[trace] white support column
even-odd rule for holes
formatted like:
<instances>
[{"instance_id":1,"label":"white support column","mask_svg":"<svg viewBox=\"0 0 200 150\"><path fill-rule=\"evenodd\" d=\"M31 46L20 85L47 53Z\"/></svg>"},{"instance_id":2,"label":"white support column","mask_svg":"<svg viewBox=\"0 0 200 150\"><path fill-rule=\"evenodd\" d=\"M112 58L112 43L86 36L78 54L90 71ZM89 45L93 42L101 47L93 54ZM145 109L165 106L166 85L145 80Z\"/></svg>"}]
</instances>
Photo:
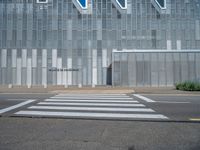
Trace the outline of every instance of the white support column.
<instances>
[{"instance_id":1,"label":"white support column","mask_svg":"<svg viewBox=\"0 0 200 150\"><path fill-rule=\"evenodd\" d=\"M2 49L1 54L1 66L2 68L6 68L7 66L7 49Z\"/></svg>"},{"instance_id":2,"label":"white support column","mask_svg":"<svg viewBox=\"0 0 200 150\"><path fill-rule=\"evenodd\" d=\"M27 84L28 88L30 88L32 84L32 62L31 58L28 58L27 61Z\"/></svg>"},{"instance_id":3,"label":"white support column","mask_svg":"<svg viewBox=\"0 0 200 150\"><path fill-rule=\"evenodd\" d=\"M107 50L105 49L103 49L102 54L102 67L105 68L107 67Z\"/></svg>"},{"instance_id":4,"label":"white support column","mask_svg":"<svg viewBox=\"0 0 200 150\"><path fill-rule=\"evenodd\" d=\"M57 71L57 85L62 85L62 72L64 71ZM58 58L57 61L57 68L60 69L62 68L62 58Z\"/></svg>"},{"instance_id":5,"label":"white support column","mask_svg":"<svg viewBox=\"0 0 200 150\"><path fill-rule=\"evenodd\" d=\"M171 50L172 48L171 40L167 40L167 50Z\"/></svg>"},{"instance_id":6,"label":"white support column","mask_svg":"<svg viewBox=\"0 0 200 150\"><path fill-rule=\"evenodd\" d=\"M53 49L52 52L52 67L57 67L57 49Z\"/></svg>"},{"instance_id":7,"label":"white support column","mask_svg":"<svg viewBox=\"0 0 200 150\"><path fill-rule=\"evenodd\" d=\"M63 77L62 75L63 84L65 87L66 89L68 87L67 76L67 72L65 71L63 71Z\"/></svg>"},{"instance_id":8,"label":"white support column","mask_svg":"<svg viewBox=\"0 0 200 150\"><path fill-rule=\"evenodd\" d=\"M27 49L22 49L22 67L27 67Z\"/></svg>"},{"instance_id":9,"label":"white support column","mask_svg":"<svg viewBox=\"0 0 200 150\"><path fill-rule=\"evenodd\" d=\"M16 72L17 62L17 50L16 49L12 49L12 61L11 59L12 65L11 64L12 70L12 84L15 85L16 85L17 81L16 83L17 76L17 72L16 74L17 70Z\"/></svg>"},{"instance_id":10,"label":"white support column","mask_svg":"<svg viewBox=\"0 0 200 150\"><path fill-rule=\"evenodd\" d=\"M31 63L32 67L32 85L36 85L37 83L37 49L32 49L32 65Z\"/></svg>"},{"instance_id":11,"label":"white support column","mask_svg":"<svg viewBox=\"0 0 200 150\"><path fill-rule=\"evenodd\" d=\"M35 68L37 67L37 49L32 49L32 67Z\"/></svg>"},{"instance_id":12,"label":"white support column","mask_svg":"<svg viewBox=\"0 0 200 150\"><path fill-rule=\"evenodd\" d=\"M107 49L103 49L102 54L102 62L103 76L103 84L106 85L107 77Z\"/></svg>"},{"instance_id":13,"label":"white support column","mask_svg":"<svg viewBox=\"0 0 200 150\"><path fill-rule=\"evenodd\" d=\"M72 71L68 71L67 75L68 74L67 76L68 84L68 85L72 85ZM72 69L72 58L68 57L67 60L67 69Z\"/></svg>"},{"instance_id":14,"label":"white support column","mask_svg":"<svg viewBox=\"0 0 200 150\"><path fill-rule=\"evenodd\" d=\"M92 87L95 87L97 84L97 51L98 50L94 49L93 50L92 56L93 54L92 61Z\"/></svg>"},{"instance_id":15,"label":"white support column","mask_svg":"<svg viewBox=\"0 0 200 150\"><path fill-rule=\"evenodd\" d=\"M79 56L78 61L78 67L79 71L77 72L78 76L78 87L81 88L82 88L82 69L81 71L82 67L82 60Z\"/></svg>"},{"instance_id":16,"label":"white support column","mask_svg":"<svg viewBox=\"0 0 200 150\"><path fill-rule=\"evenodd\" d=\"M16 68L17 67L16 63L17 65L17 50L16 49L12 49L12 68Z\"/></svg>"},{"instance_id":17,"label":"white support column","mask_svg":"<svg viewBox=\"0 0 200 150\"><path fill-rule=\"evenodd\" d=\"M42 51L42 85L45 87L43 88L47 88L47 51L48 50L44 49Z\"/></svg>"},{"instance_id":18,"label":"white support column","mask_svg":"<svg viewBox=\"0 0 200 150\"><path fill-rule=\"evenodd\" d=\"M181 40L177 40L177 50L181 50Z\"/></svg>"},{"instance_id":19,"label":"white support column","mask_svg":"<svg viewBox=\"0 0 200 150\"><path fill-rule=\"evenodd\" d=\"M21 85L21 78L22 66L22 62L21 58L17 58L17 85Z\"/></svg>"},{"instance_id":20,"label":"white support column","mask_svg":"<svg viewBox=\"0 0 200 150\"><path fill-rule=\"evenodd\" d=\"M52 52L52 66L53 68L57 68L57 49L53 49ZM55 71L53 71L52 74L52 81L53 85L57 85L57 78L56 75L57 77L57 72Z\"/></svg>"}]
</instances>

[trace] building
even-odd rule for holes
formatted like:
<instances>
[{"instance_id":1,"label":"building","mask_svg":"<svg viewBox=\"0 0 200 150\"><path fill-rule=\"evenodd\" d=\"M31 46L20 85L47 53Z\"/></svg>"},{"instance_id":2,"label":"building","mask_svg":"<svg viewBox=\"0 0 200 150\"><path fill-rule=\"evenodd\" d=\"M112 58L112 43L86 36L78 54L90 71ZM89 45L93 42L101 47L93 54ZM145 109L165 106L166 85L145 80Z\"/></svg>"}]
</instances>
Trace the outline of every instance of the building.
<instances>
[{"instance_id":1,"label":"building","mask_svg":"<svg viewBox=\"0 0 200 150\"><path fill-rule=\"evenodd\" d=\"M81 86L111 85L116 86L172 86L174 83L186 80L200 80L200 0L0 0L0 85L17 85L30 87L37 85L47 86L48 85Z\"/></svg>"}]
</instances>

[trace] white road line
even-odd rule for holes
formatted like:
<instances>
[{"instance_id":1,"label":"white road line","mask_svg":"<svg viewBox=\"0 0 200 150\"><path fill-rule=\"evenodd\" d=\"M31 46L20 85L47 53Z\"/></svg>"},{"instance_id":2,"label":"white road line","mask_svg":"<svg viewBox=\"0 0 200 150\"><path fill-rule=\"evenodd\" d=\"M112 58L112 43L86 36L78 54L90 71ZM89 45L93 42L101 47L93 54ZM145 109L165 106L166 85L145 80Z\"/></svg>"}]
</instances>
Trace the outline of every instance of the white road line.
<instances>
[{"instance_id":1,"label":"white road line","mask_svg":"<svg viewBox=\"0 0 200 150\"><path fill-rule=\"evenodd\" d=\"M57 102L93 102L108 103L140 103L137 101L133 101L135 100L130 101L124 100L125 101L119 100L80 100L82 99L77 100L73 100L69 99L70 100L62 99L47 99L44 101Z\"/></svg>"},{"instance_id":2,"label":"white road line","mask_svg":"<svg viewBox=\"0 0 200 150\"><path fill-rule=\"evenodd\" d=\"M34 101L36 100L27 100L27 101L14 105L10 107L4 108L6 109L1 109L0 112L0 114L7 112L20 107L28 104L33 102Z\"/></svg>"},{"instance_id":3,"label":"white road line","mask_svg":"<svg viewBox=\"0 0 200 150\"><path fill-rule=\"evenodd\" d=\"M54 96L63 97L72 96L79 97L83 97L81 96L88 97L130 97L127 95L56 95Z\"/></svg>"},{"instance_id":4,"label":"white road line","mask_svg":"<svg viewBox=\"0 0 200 150\"><path fill-rule=\"evenodd\" d=\"M58 96L128 96L125 94L57 94L59 95L55 95Z\"/></svg>"},{"instance_id":5,"label":"white road line","mask_svg":"<svg viewBox=\"0 0 200 150\"><path fill-rule=\"evenodd\" d=\"M188 120L193 121L200 121L200 118L191 118Z\"/></svg>"},{"instance_id":6,"label":"white road line","mask_svg":"<svg viewBox=\"0 0 200 150\"><path fill-rule=\"evenodd\" d=\"M6 100L13 101L23 101L28 99L8 99Z\"/></svg>"},{"instance_id":7,"label":"white road line","mask_svg":"<svg viewBox=\"0 0 200 150\"><path fill-rule=\"evenodd\" d=\"M122 98L120 99L127 98L132 98L128 96L54 96L52 97L61 98L114 98L112 99L117 98Z\"/></svg>"},{"instance_id":8,"label":"white road line","mask_svg":"<svg viewBox=\"0 0 200 150\"><path fill-rule=\"evenodd\" d=\"M20 111L14 114L16 114L16 115L39 116L55 116L59 117L82 118L97 118L118 119L167 119L169 118L163 115L157 114L128 114L110 113L95 113L77 112L60 112L42 111Z\"/></svg>"},{"instance_id":9,"label":"white road line","mask_svg":"<svg viewBox=\"0 0 200 150\"><path fill-rule=\"evenodd\" d=\"M107 108L97 107L70 107L54 106L32 106L28 108L31 109L40 109L55 110L64 110L79 111L102 111L111 112L115 111L120 112L155 112L155 111L149 108L111 108L105 107Z\"/></svg>"},{"instance_id":10,"label":"white road line","mask_svg":"<svg viewBox=\"0 0 200 150\"><path fill-rule=\"evenodd\" d=\"M64 103L50 102L41 102L37 104L42 105L63 105L78 106L112 106L127 107L145 107L145 105L141 104L121 104L111 103L113 104L107 103L109 104L101 103Z\"/></svg>"},{"instance_id":11,"label":"white road line","mask_svg":"<svg viewBox=\"0 0 200 150\"><path fill-rule=\"evenodd\" d=\"M151 103L155 102L157 102L153 100L138 94L133 94L133 96L137 97L147 102Z\"/></svg>"},{"instance_id":12,"label":"white road line","mask_svg":"<svg viewBox=\"0 0 200 150\"><path fill-rule=\"evenodd\" d=\"M181 102L169 101L156 101L156 103L169 103L176 104L180 104L191 103L189 102Z\"/></svg>"},{"instance_id":13,"label":"white road line","mask_svg":"<svg viewBox=\"0 0 200 150\"><path fill-rule=\"evenodd\" d=\"M117 100L118 99L123 100L127 100L128 99L129 100L134 98L126 97L121 98L117 97L116 98L112 98L104 97L106 98L100 97L51 97L49 98L56 99L85 99L83 100L91 99L98 100L102 99L107 100L105 99L113 100Z\"/></svg>"}]
</instances>

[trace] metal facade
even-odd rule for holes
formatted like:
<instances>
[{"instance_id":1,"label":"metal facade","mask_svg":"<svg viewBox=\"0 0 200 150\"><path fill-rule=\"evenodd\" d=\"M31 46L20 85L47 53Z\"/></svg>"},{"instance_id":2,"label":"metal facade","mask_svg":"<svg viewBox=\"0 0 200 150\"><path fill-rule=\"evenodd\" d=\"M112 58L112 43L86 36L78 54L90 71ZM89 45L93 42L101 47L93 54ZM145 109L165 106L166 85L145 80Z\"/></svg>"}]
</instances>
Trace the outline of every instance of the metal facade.
<instances>
[{"instance_id":1,"label":"metal facade","mask_svg":"<svg viewBox=\"0 0 200 150\"><path fill-rule=\"evenodd\" d=\"M156 49L163 50L200 49L200 0L167 0L167 7L163 14L152 5L152 0L127 0L127 10L120 11L113 2L115 0L90 0L90 10L85 13L81 13L72 0L48 0L48 3L37 3L37 0L0 0L0 85L6 85L10 84L17 85L63 85L67 86L74 85L84 86L89 85L106 85L111 82L112 50L142 49L149 50ZM120 84L124 85L128 85L129 79L125 75L122 80L120 77ZM127 65L122 63L122 69L130 68ZM190 57L180 54L175 59L179 59L179 57ZM142 54L142 57L150 57L149 54ZM157 80L155 75L149 82L154 82L152 80ZM138 75L144 70L138 70ZM52 67L59 70L53 71ZM138 85L143 83L142 79L137 79L142 81ZM63 70L68 68L68 72ZM139 55L136 59L140 59Z\"/></svg>"},{"instance_id":2,"label":"metal facade","mask_svg":"<svg viewBox=\"0 0 200 150\"><path fill-rule=\"evenodd\" d=\"M138 87L160 87L173 86L177 83L188 81L194 81L200 82L200 50L183 50L179 51L159 50L150 51L142 50L138 50L136 51L114 51L113 56L113 86Z\"/></svg>"}]
</instances>

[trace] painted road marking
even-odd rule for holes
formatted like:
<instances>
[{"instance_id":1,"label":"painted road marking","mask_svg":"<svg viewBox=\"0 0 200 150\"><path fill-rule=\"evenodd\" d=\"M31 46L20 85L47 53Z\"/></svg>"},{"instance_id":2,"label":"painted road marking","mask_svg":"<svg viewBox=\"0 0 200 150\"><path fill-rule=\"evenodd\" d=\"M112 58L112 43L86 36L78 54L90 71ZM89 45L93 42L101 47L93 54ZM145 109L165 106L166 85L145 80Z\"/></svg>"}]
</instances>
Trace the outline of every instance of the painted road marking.
<instances>
[{"instance_id":1,"label":"painted road marking","mask_svg":"<svg viewBox=\"0 0 200 150\"><path fill-rule=\"evenodd\" d=\"M92 102L107 103L140 103L137 101L129 101L123 100L125 101L117 100L81 100L83 99L76 100L72 100L68 99L70 100L62 99L47 99L44 101L57 102Z\"/></svg>"},{"instance_id":2,"label":"painted road marking","mask_svg":"<svg viewBox=\"0 0 200 150\"><path fill-rule=\"evenodd\" d=\"M56 96L70 96L68 95L75 96L83 96L87 95L88 96L114 96L112 95L117 96L128 96L125 94L59 94Z\"/></svg>"},{"instance_id":3,"label":"painted road marking","mask_svg":"<svg viewBox=\"0 0 200 150\"><path fill-rule=\"evenodd\" d=\"M47 109L52 110L64 110L79 111L104 111L111 112L115 111L120 112L155 112L155 111L149 108L112 108L104 107L106 108L98 107L69 107L53 106L32 106L28 108L31 109L44 109L49 110Z\"/></svg>"},{"instance_id":4,"label":"painted road marking","mask_svg":"<svg viewBox=\"0 0 200 150\"><path fill-rule=\"evenodd\" d=\"M130 97L127 95L56 95L54 96L63 97L71 96L82 97L80 96L89 97Z\"/></svg>"},{"instance_id":5,"label":"painted road marking","mask_svg":"<svg viewBox=\"0 0 200 150\"><path fill-rule=\"evenodd\" d=\"M184 103L182 104L187 103L191 103L189 102L181 102L169 101L156 101L156 103L170 103L175 104L173 103L177 104L175 103L180 104L181 104Z\"/></svg>"},{"instance_id":6,"label":"painted road marking","mask_svg":"<svg viewBox=\"0 0 200 150\"><path fill-rule=\"evenodd\" d=\"M153 100L138 94L133 94L133 96L137 97L147 102L151 103L155 102L157 102Z\"/></svg>"},{"instance_id":7,"label":"painted road marking","mask_svg":"<svg viewBox=\"0 0 200 150\"><path fill-rule=\"evenodd\" d=\"M42 105L63 105L78 106L112 106L127 107L145 107L145 105L141 104L126 104L122 103L124 104L120 104L112 103L113 104L107 103L64 103L50 102L41 102L37 104Z\"/></svg>"},{"instance_id":8,"label":"painted road marking","mask_svg":"<svg viewBox=\"0 0 200 150\"><path fill-rule=\"evenodd\" d=\"M52 116L59 117L82 118L97 118L118 119L167 119L169 118L163 115L157 114L128 114L110 113L96 113L78 112L61 112L43 111L20 111L14 114L19 115L26 115L31 116L29 115L36 116Z\"/></svg>"},{"instance_id":9,"label":"painted road marking","mask_svg":"<svg viewBox=\"0 0 200 150\"><path fill-rule=\"evenodd\" d=\"M8 99L6 100L13 101L24 101L28 99Z\"/></svg>"},{"instance_id":10,"label":"painted road marking","mask_svg":"<svg viewBox=\"0 0 200 150\"><path fill-rule=\"evenodd\" d=\"M193 121L200 121L200 118L191 118L188 120Z\"/></svg>"},{"instance_id":11,"label":"painted road marking","mask_svg":"<svg viewBox=\"0 0 200 150\"><path fill-rule=\"evenodd\" d=\"M0 114L3 114L4 113L12 110L23 106L33 102L36 100L27 100L27 101L14 105L10 107L4 108L6 109L1 109L0 112Z\"/></svg>"},{"instance_id":12,"label":"painted road marking","mask_svg":"<svg viewBox=\"0 0 200 150\"><path fill-rule=\"evenodd\" d=\"M126 97L120 98L118 97L114 98L104 97L106 98L98 97L59 97L55 96L57 97L50 97L53 99L82 99L86 100L90 99L99 100L103 99L106 100L104 99L113 100L118 100L116 99L125 100L129 100L134 98Z\"/></svg>"},{"instance_id":13,"label":"painted road marking","mask_svg":"<svg viewBox=\"0 0 200 150\"><path fill-rule=\"evenodd\" d=\"M54 97L82 97L80 98L84 97L88 98L86 97L90 97L94 98L92 97L99 98L97 97L102 98L131 98L128 96L99 96L101 95L97 96L99 95L95 96L83 95L75 95L73 96L73 95L59 96L55 95L57 96Z\"/></svg>"}]
</instances>

